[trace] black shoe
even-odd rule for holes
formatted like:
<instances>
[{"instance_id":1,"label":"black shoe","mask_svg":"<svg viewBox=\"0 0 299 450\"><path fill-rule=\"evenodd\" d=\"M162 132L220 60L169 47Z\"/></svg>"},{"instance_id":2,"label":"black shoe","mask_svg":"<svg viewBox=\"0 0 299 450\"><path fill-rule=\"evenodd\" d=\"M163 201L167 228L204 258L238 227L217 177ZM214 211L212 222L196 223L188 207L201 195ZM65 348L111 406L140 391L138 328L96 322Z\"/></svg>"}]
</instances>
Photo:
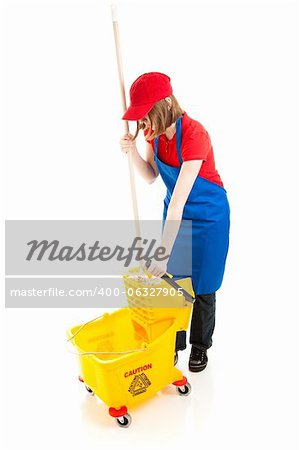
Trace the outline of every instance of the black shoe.
<instances>
[{"instance_id":1,"label":"black shoe","mask_svg":"<svg viewBox=\"0 0 299 450\"><path fill-rule=\"evenodd\" d=\"M205 369L207 365L208 361L207 352L205 349L199 349L193 346L192 347L191 352L189 360L189 370L193 372L199 372Z\"/></svg>"},{"instance_id":2,"label":"black shoe","mask_svg":"<svg viewBox=\"0 0 299 450\"><path fill-rule=\"evenodd\" d=\"M174 358L174 366L177 364L178 360L178 353L179 352L175 351Z\"/></svg>"}]
</instances>

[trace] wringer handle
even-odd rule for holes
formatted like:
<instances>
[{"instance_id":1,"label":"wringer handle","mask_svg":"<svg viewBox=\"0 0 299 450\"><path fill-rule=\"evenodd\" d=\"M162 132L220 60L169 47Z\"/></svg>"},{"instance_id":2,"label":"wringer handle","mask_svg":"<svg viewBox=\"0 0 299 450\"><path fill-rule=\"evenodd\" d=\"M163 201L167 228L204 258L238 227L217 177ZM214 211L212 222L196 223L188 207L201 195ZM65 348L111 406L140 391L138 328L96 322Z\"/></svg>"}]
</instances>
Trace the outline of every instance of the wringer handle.
<instances>
[{"instance_id":1,"label":"wringer handle","mask_svg":"<svg viewBox=\"0 0 299 450\"><path fill-rule=\"evenodd\" d=\"M183 295L186 300L191 303L194 303L195 299L195 298L184 289L166 273L160 278L164 280ZM148 268L150 266L151 262L151 260L147 260L145 264L145 266Z\"/></svg>"}]
</instances>

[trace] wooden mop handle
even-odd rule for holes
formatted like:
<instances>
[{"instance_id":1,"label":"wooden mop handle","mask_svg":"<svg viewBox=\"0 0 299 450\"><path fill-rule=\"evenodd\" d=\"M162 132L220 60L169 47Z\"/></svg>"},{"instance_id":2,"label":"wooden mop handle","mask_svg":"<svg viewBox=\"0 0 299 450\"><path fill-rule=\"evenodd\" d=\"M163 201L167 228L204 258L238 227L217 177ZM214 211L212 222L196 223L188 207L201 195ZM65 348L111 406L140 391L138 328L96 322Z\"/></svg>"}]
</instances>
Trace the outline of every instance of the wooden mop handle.
<instances>
[{"instance_id":1,"label":"wooden mop handle","mask_svg":"<svg viewBox=\"0 0 299 450\"><path fill-rule=\"evenodd\" d=\"M112 18L114 34L116 53L118 70L120 89L122 102L123 112L124 114L127 109L125 92L123 70L121 55L120 46L119 31L117 17L117 10L116 5L112 4L111 7ZM131 192L133 208L134 220L135 220L136 234L141 237L140 225L139 220L137 200L136 189L135 184L132 155L130 151L128 153L129 172L130 178ZM124 123L126 133L129 133L129 125L127 120L125 120Z\"/></svg>"}]
</instances>

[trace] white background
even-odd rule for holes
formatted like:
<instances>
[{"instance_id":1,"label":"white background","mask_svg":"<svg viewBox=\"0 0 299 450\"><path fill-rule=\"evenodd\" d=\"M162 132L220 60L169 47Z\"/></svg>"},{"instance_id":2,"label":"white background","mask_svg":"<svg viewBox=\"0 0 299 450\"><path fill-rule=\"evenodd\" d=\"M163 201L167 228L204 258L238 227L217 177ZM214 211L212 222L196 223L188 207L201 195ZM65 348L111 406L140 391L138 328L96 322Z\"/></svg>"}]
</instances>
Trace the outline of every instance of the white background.
<instances>
[{"instance_id":1,"label":"white background","mask_svg":"<svg viewBox=\"0 0 299 450\"><path fill-rule=\"evenodd\" d=\"M227 191L231 209L231 230L230 247L223 284L217 295L216 329L207 369L199 374L190 374L187 369L189 349L181 354L179 366L192 382L192 395L184 399L173 394L173 389L169 388L135 410L131 427L124 430L118 428L107 414L107 406L87 395L77 381L76 361L64 348L65 329L100 314L102 309L3 310L1 316L2 370L3 412L7 420L4 449L32 448L122 448L162 446L169 449L195 446L204 449L296 448L298 387L297 333L298 303L297 276L298 133L298 16L297 1L144 1L118 2L118 13L126 89L142 72L162 71L171 77L174 93L189 115L203 124L211 136L217 168ZM3 219L132 219L127 157L120 152L119 139L124 132L109 2L84 0L1 1L1 134L4 159L2 166ZM160 178L149 186L136 174L139 211L141 219L160 219L165 188ZM138 142L139 153L145 152L142 135Z\"/></svg>"}]
</instances>

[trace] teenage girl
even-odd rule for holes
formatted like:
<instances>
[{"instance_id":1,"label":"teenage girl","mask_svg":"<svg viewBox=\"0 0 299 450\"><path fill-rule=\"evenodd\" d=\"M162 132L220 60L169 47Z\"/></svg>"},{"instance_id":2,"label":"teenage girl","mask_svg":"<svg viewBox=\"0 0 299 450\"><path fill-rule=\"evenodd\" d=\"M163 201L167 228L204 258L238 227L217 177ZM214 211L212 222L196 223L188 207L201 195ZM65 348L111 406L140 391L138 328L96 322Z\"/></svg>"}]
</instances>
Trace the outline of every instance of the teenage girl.
<instances>
[{"instance_id":1,"label":"teenage girl","mask_svg":"<svg viewBox=\"0 0 299 450\"><path fill-rule=\"evenodd\" d=\"M120 145L123 152L132 152L132 159L137 170L148 183L152 183L160 174L167 188L167 192L164 201L163 222L164 226L161 244L166 250L165 254L170 256L182 219L192 220L192 282L196 298L193 309L190 332L191 353L189 360L189 370L196 372L202 371L208 364L207 350L212 346L212 337L215 325L215 294L222 284L229 244L230 210L227 194L219 174L215 167L214 153L209 135L201 123L190 117L180 106L172 91L172 87L168 76L159 72L150 72L137 77L130 89L130 105L122 118L124 120L137 121L137 129L134 136L128 133L121 138ZM152 261L147 271L160 278L167 270L167 260L157 262ZM143 130L144 136L147 143L145 160L139 155L136 145L136 140L139 130ZM186 331L177 332L176 351L186 349Z\"/></svg>"}]
</instances>

